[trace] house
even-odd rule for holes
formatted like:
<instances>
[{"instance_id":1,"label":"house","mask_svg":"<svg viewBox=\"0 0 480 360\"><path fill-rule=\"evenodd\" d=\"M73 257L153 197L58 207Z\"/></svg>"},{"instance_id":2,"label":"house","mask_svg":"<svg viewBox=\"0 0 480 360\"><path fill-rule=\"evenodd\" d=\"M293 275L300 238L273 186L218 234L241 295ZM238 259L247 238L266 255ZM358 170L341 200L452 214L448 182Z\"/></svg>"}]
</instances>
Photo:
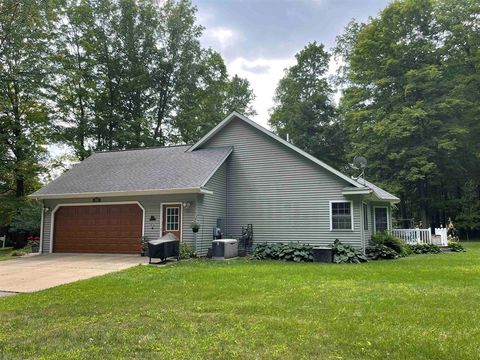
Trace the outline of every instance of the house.
<instances>
[{"instance_id":1,"label":"house","mask_svg":"<svg viewBox=\"0 0 480 360\"><path fill-rule=\"evenodd\" d=\"M143 235L152 240L170 232L186 243L192 244L200 255L205 255L211 244L213 228L219 224L227 238L239 238L242 227L252 223L254 231L254 243L273 242L299 242L314 245L328 245L338 238L343 242L364 249L373 232L391 228L391 208L398 198L367 181L348 177L240 114L232 113L193 146L188 145L95 153L52 182L30 196L43 202L44 209L41 228L41 251L46 252L84 252L135 253L139 251L139 240ZM200 231L195 235L189 227L194 220L201 224Z\"/></svg>"}]
</instances>

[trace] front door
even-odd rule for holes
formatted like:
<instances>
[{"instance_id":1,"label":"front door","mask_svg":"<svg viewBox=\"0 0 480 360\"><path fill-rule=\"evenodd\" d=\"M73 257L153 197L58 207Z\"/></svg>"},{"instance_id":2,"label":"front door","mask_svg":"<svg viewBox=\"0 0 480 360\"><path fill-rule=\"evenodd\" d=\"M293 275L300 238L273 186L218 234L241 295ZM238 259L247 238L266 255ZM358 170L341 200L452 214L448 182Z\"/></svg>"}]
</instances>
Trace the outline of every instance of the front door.
<instances>
[{"instance_id":1,"label":"front door","mask_svg":"<svg viewBox=\"0 0 480 360\"><path fill-rule=\"evenodd\" d=\"M168 233L174 234L177 238L177 239L181 240L182 216L182 208L181 204L164 204L162 208L162 236Z\"/></svg>"}]
</instances>

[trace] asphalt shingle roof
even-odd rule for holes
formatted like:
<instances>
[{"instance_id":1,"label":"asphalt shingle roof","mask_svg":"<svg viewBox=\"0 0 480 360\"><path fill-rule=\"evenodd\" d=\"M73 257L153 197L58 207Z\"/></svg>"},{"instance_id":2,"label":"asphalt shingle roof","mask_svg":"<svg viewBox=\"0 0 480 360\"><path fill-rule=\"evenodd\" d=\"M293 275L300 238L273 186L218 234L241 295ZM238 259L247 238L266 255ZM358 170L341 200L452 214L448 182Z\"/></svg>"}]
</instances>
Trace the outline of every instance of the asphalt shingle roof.
<instances>
[{"instance_id":1,"label":"asphalt shingle roof","mask_svg":"<svg viewBox=\"0 0 480 360\"><path fill-rule=\"evenodd\" d=\"M201 187L205 181L226 158L231 151L231 147L201 149L191 152L186 152L190 145L178 146L121 151L103 152L95 153L83 161L77 164L64 174L36 192L31 196L42 195L76 194L87 193L120 192L197 188Z\"/></svg>"},{"instance_id":2,"label":"asphalt shingle roof","mask_svg":"<svg viewBox=\"0 0 480 360\"><path fill-rule=\"evenodd\" d=\"M400 199L399 198L392 194L386 191L374 184L362 178L359 178L358 181L359 183L364 184L374 192L377 197L383 200L391 200L395 201Z\"/></svg>"}]
</instances>

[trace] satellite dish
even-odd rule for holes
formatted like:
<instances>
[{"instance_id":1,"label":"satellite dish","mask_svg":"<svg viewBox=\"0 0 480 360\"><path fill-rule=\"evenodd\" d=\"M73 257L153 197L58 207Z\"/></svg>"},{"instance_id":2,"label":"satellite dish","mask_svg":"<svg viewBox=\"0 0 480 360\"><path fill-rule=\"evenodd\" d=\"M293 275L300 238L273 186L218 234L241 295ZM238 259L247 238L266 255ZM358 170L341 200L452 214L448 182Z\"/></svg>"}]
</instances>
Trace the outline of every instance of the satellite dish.
<instances>
[{"instance_id":1,"label":"satellite dish","mask_svg":"<svg viewBox=\"0 0 480 360\"><path fill-rule=\"evenodd\" d=\"M353 160L353 168L354 168L361 171L360 175L355 178L355 179L359 179L359 178L364 176L365 169L367 166L367 160L365 157L361 156L355 156Z\"/></svg>"}]
</instances>

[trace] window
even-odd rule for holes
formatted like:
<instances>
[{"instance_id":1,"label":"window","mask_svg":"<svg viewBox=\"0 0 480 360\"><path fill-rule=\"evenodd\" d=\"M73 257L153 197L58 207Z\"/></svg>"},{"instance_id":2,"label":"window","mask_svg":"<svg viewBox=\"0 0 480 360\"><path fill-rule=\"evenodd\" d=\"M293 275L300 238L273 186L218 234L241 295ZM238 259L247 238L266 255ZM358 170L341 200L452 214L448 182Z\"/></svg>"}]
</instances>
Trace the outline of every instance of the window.
<instances>
[{"instance_id":1,"label":"window","mask_svg":"<svg viewBox=\"0 0 480 360\"><path fill-rule=\"evenodd\" d=\"M363 204L363 212L364 226L364 230L368 230L369 229L368 212L368 205L364 203Z\"/></svg>"},{"instance_id":2,"label":"window","mask_svg":"<svg viewBox=\"0 0 480 360\"><path fill-rule=\"evenodd\" d=\"M375 232L382 232L388 229L388 211L387 207L375 207L374 209L375 221Z\"/></svg>"},{"instance_id":3,"label":"window","mask_svg":"<svg viewBox=\"0 0 480 360\"><path fill-rule=\"evenodd\" d=\"M330 202L331 210L331 230L353 230L353 223L352 202Z\"/></svg>"},{"instance_id":4,"label":"window","mask_svg":"<svg viewBox=\"0 0 480 360\"><path fill-rule=\"evenodd\" d=\"M178 231L179 229L179 208L177 207L167 207L166 210L166 230L169 231Z\"/></svg>"}]
</instances>

